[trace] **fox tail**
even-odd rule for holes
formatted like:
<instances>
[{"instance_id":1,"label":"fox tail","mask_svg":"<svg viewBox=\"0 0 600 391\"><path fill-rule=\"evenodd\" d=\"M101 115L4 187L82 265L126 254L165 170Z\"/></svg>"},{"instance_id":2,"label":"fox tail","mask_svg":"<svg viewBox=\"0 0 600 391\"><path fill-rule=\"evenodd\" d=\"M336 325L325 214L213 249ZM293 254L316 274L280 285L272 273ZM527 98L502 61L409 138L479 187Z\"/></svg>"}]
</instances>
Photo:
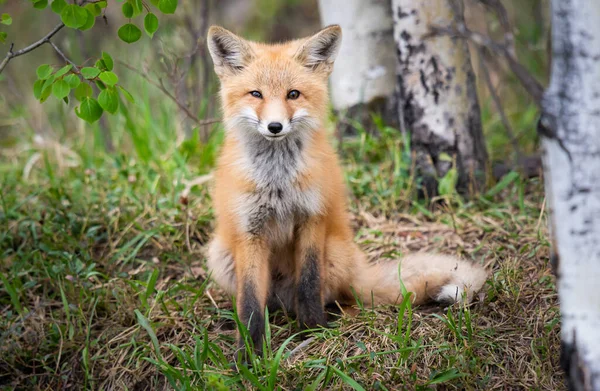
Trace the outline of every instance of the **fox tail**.
<instances>
[{"instance_id":1,"label":"fox tail","mask_svg":"<svg viewBox=\"0 0 600 391\"><path fill-rule=\"evenodd\" d=\"M399 261L382 261L375 263L370 263L363 257L360 261L367 264L358 270L366 270L355 277L353 288L363 303L384 304L396 304L403 300L402 284L407 292L412 292L412 304L424 304L432 301L437 302L450 303L466 301L470 302L475 294L481 289L487 279L488 271L478 264L446 255L440 255L415 253L406 256Z\"/></svg>"}]
</instances>

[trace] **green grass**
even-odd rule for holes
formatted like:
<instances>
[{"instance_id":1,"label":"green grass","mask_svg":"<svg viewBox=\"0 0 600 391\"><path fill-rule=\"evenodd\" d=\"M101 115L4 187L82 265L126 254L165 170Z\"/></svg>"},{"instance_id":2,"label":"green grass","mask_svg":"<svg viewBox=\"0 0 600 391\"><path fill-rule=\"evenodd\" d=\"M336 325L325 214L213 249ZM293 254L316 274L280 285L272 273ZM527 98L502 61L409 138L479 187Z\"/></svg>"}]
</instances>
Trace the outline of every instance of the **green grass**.
<instances>
[{"instance_id":1,"label":"green grass","mask_svg":"<svg viewBox=\"0 0 600 391\"><path fill-rule=\"evenodd\" d=\"M517 176L469 202L453 198L446 208L416 201L406 146L392 129L382 129L383 136L375 139L364 134L342 146L358 243L373 258L396 258L405 252L425 249L468 256L489 265L494 270L479 300L470 307L412 308L408 303L388 308L340 308L330 318L332 327L299 335L294 320L281 313L272 314L263 358L252 357L250 366L234 361L236 317L231 300L207 279L202 250L210 235L213 217L207 183L196 187L184 198L185 181L209 172L222 136L219 129L207 144L189 141L177 146L167 127L169 108L155 114L150 100L109 121L116 152L105 152L99 128L81 130L81 137L68 136L70 143L36 142L25 136L17 149L2 149L0 218L0 386L10 389L215 389L306 390L329 389L471 389L494 388L557 389L563 387L558 369L559 331L554 279L549 271L542 188L538 181L523 182Z\"/></svg>"}]
</instances>

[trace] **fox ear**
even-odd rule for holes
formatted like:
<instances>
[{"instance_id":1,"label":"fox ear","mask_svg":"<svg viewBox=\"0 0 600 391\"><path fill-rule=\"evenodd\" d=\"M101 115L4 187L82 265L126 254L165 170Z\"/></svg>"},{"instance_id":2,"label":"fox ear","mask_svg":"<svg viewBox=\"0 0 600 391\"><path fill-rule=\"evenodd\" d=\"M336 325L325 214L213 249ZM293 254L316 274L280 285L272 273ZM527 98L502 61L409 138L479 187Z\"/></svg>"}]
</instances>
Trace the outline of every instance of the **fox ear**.
<instances>
[{"instance_id":1,"label":"fox ear","mask_svg":"<svg viewBox=\"0 0 600 391\"><path fill-rule=\"evenodd\" d=\"M314 70L321 69L329 74L333 68L333 64L341 45L342 31L340 25L332 25L323 29L305 41L298 50L295 57L300 63L306 67Z\"/></svg>"},{"instance_id":2,"label":"fox ear","mask_svg":"<svg viewBox=\"0 0 600 391\"><path fill-rule=\"evenodd\" d=\"M209 51L214 63L215 71L220 77L228 73L233 74L240 71L251 61L254 56L252 49L248 42L237 36L231 32L219 26L213 26L208 30L207 41Z\"/></svg>"}]
</instances>

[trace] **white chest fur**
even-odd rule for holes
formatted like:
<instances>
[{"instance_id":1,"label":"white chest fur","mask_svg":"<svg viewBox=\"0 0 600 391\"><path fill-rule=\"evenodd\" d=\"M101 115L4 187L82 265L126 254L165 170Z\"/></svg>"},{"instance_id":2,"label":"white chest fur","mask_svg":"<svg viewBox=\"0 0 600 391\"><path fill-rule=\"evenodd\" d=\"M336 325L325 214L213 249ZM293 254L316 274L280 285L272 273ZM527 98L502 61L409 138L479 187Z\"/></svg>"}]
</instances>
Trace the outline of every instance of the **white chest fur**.
<instances>
[{"instance_id":1,"label":"white chest fur","mask_svg":"<svg viewBox=\"0 0 600 391\"><path fill-rule=\"evenodd\" d=\"M322 204L319 189L314 187L302 190L298 185L297 180L298 176L306 170L306 163L303 151L304 143L302 139L289 137L282 140L270 141L261 138L253 140L244 145L244 157L240 163L250 180L256 184L255 190L240 196L237 203L236 211L246 232L252 235L265 235L273 242L279 244L285 244L293 239L294 228L298 222L320 212Z\"/></svg>"}]
</instances>

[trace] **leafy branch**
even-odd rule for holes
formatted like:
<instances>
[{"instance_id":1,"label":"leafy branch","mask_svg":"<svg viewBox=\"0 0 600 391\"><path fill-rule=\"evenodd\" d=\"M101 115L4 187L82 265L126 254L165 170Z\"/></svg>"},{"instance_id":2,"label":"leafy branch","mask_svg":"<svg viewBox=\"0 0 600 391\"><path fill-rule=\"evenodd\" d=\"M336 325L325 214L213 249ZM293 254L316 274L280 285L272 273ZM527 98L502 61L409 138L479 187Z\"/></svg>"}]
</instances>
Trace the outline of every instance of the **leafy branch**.
<instances>
[{"instance_id":1,"label":"leafy branch","mask_svg":"<svg viewBox=\"0 0 600 391\"><path fill-rule=\"evenodd\" d=\"M105 111L115 115L120 105L122 95L131 103L135 99L119 82L119 78L113 71L114 61L108 53L103 52L93 66L81 66L72 61L51 39L65 27L84 31L93 27L98 16L106 19L105 11L108 6L107 0L75 0L71 4L64 0L53 0L50 9L61 18L61 22L41 39L22 49L14 52L14 43L10 44L8 52L0 64L0 75L11 60L34 50L48 43L67 65L60 67L44 64L40 65L36 71L38 79L33 86L34 96L43 103L52 95L68 104L71 93L81 103L75 109L76 115L90 123L97 121ZM146 33L151 39L159 28L159 18L153 13L150 5L144 0L126 0L121 7L122 15L129 20L118 29L117 35L123 41L131 45L142 37L142 30L131 21L145 12L143 23ZM164 14L174 14L179 0L149 0L151 4ZM34 8L42 10L48 7L48 0L30 0ZM7 14L1 14L0 23L6 25L12 25L12 18ZM0 30L0 43L5 42L8 34Z\"/></svg>"},{"instance_id":2,"label":"leafy branch","mask_svg":"<svg viewBox=\"0 0 600 391\"><path fill-rule=\"evenodd\" d=\"M47 43L51 43L50 39L64 27L65 27L64 23L60 23L51 31L45 36L39 40L28 46L13 53L14 43L11 43L9 50L5 57L0 64L0 74L2 72L10 60L16 57L26 54L39 47Z\"/></svg>"}]
</instances>

